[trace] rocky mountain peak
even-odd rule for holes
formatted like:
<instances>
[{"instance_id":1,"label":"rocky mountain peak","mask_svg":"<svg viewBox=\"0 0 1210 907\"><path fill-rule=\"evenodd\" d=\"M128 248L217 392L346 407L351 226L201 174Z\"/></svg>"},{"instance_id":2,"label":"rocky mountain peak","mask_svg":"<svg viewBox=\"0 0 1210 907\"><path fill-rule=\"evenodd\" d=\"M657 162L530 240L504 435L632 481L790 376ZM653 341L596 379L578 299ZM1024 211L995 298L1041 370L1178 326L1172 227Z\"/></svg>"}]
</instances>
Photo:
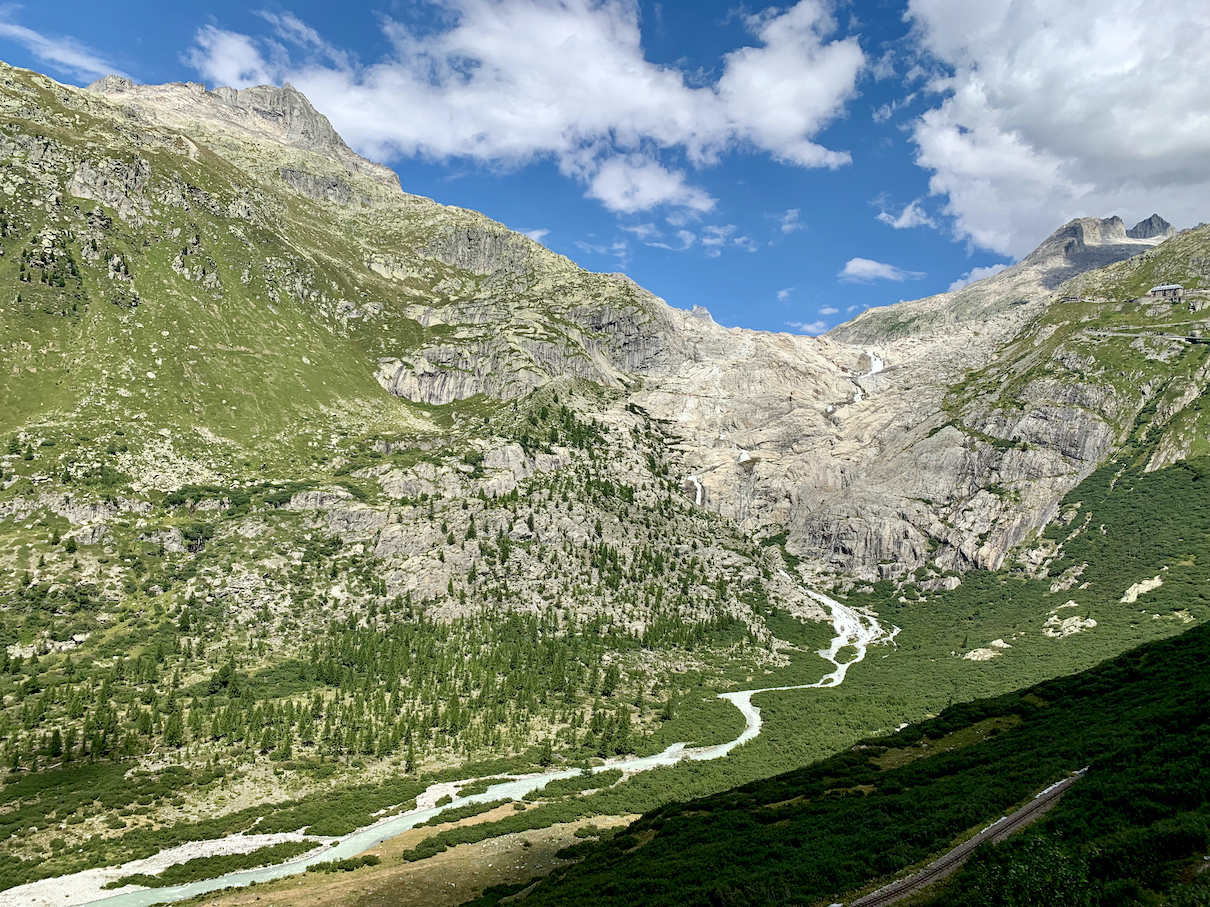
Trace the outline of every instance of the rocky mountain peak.
<instances>
[{"instance_id":1,"label":"rocky mountain peak","mask_svg":"<svg viewBox=\"0 0 1210 907\"><path fill-rule=\"evenodd\" d=\"M1139 223L1126 232L1128 237L1141 240L1170 237L1176 234L1176 229L1168 222L1156 213Z\"/></svg>"},{"instance_id":2,"label":"rocky mountain peak","mask_svg":"<svg viewBox=\"0 0 1210 907\"><path fill-rule=\"evenodd\" d=\"M150 120L179 128L202 125L206 128L274 142L329 158L348 170L365 175L390 188L399 189L398 176L387 167L363 158L348 147L326 116L318 112L305 95L289 83L282 86L263 85L240 89L224 86L209 90L201 83L171 83L157 86L137 84L125 77L108 75L90 84L87 89L126 106L134 106Z\"/></svg>"},{"instance_id":3,"label":"rocky mountain peak","mask_svg":"<svg viewBox=\"0 0 1210 907\"><path fill-rule=\"evenodd\" d=\"M999 319L1004 333L1001 340L1016 332L1025 321L1032 317L1030 303L1043 307L1060 285L1076 276L1142 254L1169 236L1158 225L1167 223L1157 216L1127 231L1120 217L1078 217L1062 225L1021 261L993 275L954 291L867 310L852 320L832 329L827 336L845 343L871 343L911 334L920 335L949 330L956 324ZM1155 220L1159 232L1143 238L1134 234ZM993 347L1001 341L985 331L984 342Z\"/></svg>"},{"instance_id":4,"label":"rocky mountain peak","mask_svg":"<svg viewBox=\"0 0 1210 907\"><path fill-rule=\"evenodd\" d=\"M1037 270L1040 285L1047 290L1053 290L1064 281L1086 271L1101 267L1139 254L1154 244L1154 238L1138 238L1128 233L1120 217L1112 216L1107 218L1085 217L1073 219L1055 231L1032 252L1022 260L1018 267Z\"/></svg>"}]
</instances>

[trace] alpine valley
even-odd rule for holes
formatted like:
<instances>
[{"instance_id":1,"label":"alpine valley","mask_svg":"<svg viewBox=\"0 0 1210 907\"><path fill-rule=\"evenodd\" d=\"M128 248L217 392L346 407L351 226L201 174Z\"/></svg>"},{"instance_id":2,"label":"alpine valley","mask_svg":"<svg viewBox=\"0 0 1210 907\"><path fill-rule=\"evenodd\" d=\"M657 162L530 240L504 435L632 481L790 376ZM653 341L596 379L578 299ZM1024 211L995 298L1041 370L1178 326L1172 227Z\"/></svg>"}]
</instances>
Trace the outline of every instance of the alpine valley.
<instances>
[{"instance_id":1,"label":"alpine valley","mask_svg":"<svg viewBox=\"0 0 1210 907\"><path fill-rule=\"evenodd\" d=\"M296 89L139 85L111 75L82 90L0 64L0 833L0 905L204 903L353 904L570 903L832 904L924 863L1094 758L1147 767L1144 722L1205 746L1205 696L1181 686L1204 674L1210 559L1210 226L1177 232L1157 215L1129 229L1119 218L1072 220L1013 267L952 293L871 310L820 338L721 328L704 309L677 310L621 275L593 273L477 213L406 194L393 171L357 156ZM1071 794L1054 814L1055 837L973 864L943 896L968 904L1013 860L1064 867L1085 838L1112 845ZM965 800L914 838L884 833L885 851L801 862L839 847L817 831L849 822L858 802L886 817L918 812L926 789ZM1120 877L1081 870L1123 905L1189 896L1197 846L1187 846L1168 874ZM694 846L748 849L785 819L799 848L785 872ZM1157 798L1138 840L1202 840L1207 825L1167 814ZM974 766L1004 765L1005 785L927 787ZM703 883L660 889L658 854ZM923 758L931 740L967 755Z\"/></svg>"}]
</instances>

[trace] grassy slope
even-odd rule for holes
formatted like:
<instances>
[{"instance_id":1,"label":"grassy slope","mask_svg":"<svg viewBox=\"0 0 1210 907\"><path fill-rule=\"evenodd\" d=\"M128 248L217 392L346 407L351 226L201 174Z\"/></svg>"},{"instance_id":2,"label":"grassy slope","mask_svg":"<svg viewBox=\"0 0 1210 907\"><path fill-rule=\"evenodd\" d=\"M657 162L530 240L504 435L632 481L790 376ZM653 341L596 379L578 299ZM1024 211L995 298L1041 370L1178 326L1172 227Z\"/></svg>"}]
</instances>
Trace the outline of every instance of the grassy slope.
<instances>
[{"instance_id":1,"label":"grassy slope","mask_svg":"<svg viewBox=\"0 0 1210 907\"><path fill-rule=\"evenodd\" d=\"M648 814L606 845L584 848L585 861L544 883L526 899L529 904L810 904L852 893L923 861L1018 805L1045 786L1086 765L1090 771L1035 830L1055 839L1091 891L1123 891L1122 879L1133 879L1141 891L1170 889L1206 845L1210 780L1202 760L1210 711L1210 628L1198 627L1173 640L1147 645L1084 673L1047 682L1021 692L952 707L937 718L889 736L870 739L844 753L803 769L701 800L671 805ZM991 864L985 859L955 883L961 892L976 889ZM1144 895L1117 903L1145 903Z\"/></svg>"}]
</instances>

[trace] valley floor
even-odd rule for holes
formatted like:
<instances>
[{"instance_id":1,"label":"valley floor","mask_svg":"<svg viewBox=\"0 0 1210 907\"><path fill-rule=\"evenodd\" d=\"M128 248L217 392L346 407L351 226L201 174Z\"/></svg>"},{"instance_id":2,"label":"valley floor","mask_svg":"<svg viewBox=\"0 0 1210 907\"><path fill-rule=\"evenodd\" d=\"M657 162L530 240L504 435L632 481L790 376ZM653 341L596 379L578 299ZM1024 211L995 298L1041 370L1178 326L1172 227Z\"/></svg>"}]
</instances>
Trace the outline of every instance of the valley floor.
<instances>
[{"instance_id":1,"label":"valley floor","mask_svg":"<svg viewBox=\"0 0 1210 907\"><path fill-rule=\"evenodd\" d=\"M20 907L24 905L71 907L84 904L97 907L139 907L178 900L226 888L267 882L304 872L312 864L354 858L453 809L505 800L520 804L527 793L543 789L549 782L579 777L581 769L565 769L502 779L481 792L459 797L460 788L494 779L478 778L438 783L417 798L417 808L337 838L309 838L325 846L300 858L274 866L226 875L169 888L151 889L129 886L110 895L101 886L136 873L155 874L174 864L224 853L247 852L285 840L304 840L304 834L245 836L233 847L232 837L191 843L149 859L135 861L116 868L97 869L27 884L0 893L0 907ZM835 687L841 685L850 666L863 661L870 646L892 642L898 630L885 631L877 619L818 592L810 591L806 594L829 610L835 635L828 649L818 653L835 668L816 683L728 692L718 695L736 706L745 717L745 728L737 738L719 745L693 748L680 741L654 756L612 759L591 769L592 773L620 772L624 780L640 772L681 762L714 760L727 756L734 748L758 737L762 726L760 709L752 704L754 694ZM853 656L841 662L839 655L844 649L852 650Z\"/></svg>"}]
</instances>

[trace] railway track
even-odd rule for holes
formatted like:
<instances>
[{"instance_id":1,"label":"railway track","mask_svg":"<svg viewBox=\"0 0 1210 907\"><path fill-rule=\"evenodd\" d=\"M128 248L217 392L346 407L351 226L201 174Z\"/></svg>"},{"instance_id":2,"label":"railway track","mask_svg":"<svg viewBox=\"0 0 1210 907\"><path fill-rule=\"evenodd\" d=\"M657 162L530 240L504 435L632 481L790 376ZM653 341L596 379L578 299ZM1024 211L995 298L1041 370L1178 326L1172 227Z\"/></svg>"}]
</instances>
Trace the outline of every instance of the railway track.
<instances>
[{"instance_id":1,"label":"railway track","mask_svg":"<svg viewBox=\"0 0 1210 907\"><path fill-rule=\"evenodd\" d=\"M1080 771L1050 786L1038 794L1028 804L993 823L968 840L916 873L891 883L853 902L849 907L884 907L944 878L962 866L971 853L984 843L1002 841L1037 818L1053 805L1069 787L1083 776L1086 769Z\"/></svg>"}]
</instances>

